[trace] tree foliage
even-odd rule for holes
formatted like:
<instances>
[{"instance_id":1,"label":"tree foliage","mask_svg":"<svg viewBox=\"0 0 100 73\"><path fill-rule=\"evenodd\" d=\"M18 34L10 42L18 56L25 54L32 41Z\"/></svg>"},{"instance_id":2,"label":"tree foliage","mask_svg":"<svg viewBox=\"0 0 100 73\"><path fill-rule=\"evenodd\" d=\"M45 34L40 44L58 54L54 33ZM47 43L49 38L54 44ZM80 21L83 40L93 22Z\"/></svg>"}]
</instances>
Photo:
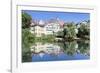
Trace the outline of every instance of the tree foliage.
<instances>
[{"instance_id":1,"label":"tree foliage","mask_svg":"<svg viewBox=\"0 0 100 73\"><path fill-rule=\"evenodd\" d=\"M25 28L26 29L22 29L22 57L23 55L22 60L23 62L28 61L28 62L31 61L31 54L30 47L35 41L35 35L30 32L29 29Z\"/></svg>"},{"instance_id":2,"label":"tree foliage","mask_svg":"<svg viewBox=\"0 0 100 73\"><path fill-rule=\"evenodd\" d=\"M35 38L34 39L35 35L34 35L27 29L22 29L22 45L23 51L25 51L30 50L26 48L30 48L30 46L33 42L34 44Z\"/></svg>"},{"instance_id":3,"label":"tree foliage","mask_svg":"<svg viewBox=\"0 0 100 73\"><path fill-rule=\"evenodd\" d=\"M90 28L89 23L85 24L80 24L80 27L78 29L78 37L83 38L88 38L89 40L90 32Z\"/></svg>"},{"instance_id":4,"label":"tree foliage","mask_svg":"<svg viewBox=\"0 0 100 73\"><path fill-rule=\"evenodd\" d=\"M74 23L66 23L64 27L64 31L63 29L64 34L64 38L65 38L70 40L75 38L76 36L76 31L75 33L76 25L75 27Z\"/></svg>"},{"instance_id":5,"label":"tree foliage","mask_svg":"<svg viewBox=\"0 0 100 73\"><path fill-rule=\"evenodd\" d=\"M22 28L29 28L31 23L32 18L31 17L30 15L24 12L22 12Z\"/></svg>"}]
</instances>

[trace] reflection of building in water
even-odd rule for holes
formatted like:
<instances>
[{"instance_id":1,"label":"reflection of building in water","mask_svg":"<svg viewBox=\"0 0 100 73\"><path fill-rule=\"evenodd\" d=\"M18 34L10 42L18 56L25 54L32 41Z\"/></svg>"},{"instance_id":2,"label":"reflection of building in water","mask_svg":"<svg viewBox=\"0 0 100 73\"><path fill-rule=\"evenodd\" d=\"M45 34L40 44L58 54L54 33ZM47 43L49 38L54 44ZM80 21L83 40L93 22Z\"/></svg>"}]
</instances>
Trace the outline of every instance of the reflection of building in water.
<instances>
[{"instance_id":1,"label":"reflection of building in water","mask_svg":"<svg viewBox=\"0 0 100 73\"><path fill-rule=\"evenodd\" d=\"M64 44L63 46L60 42L58 46L58 43L52 44L45 43L45 44L40 43L36 43L35 45L31 47L32 55L32 60L33 62L42 61L50 61L65 60L75 60L86 59L90 59L90 56L88 55L89 51L89 49L86 49L86 47L78 45L77 42L72 42L68 43L65 43L65 48L64 46L63 48Z\"/></svg>"},{"instance_id":2,"label":"reflection of building in water","mask_svg":"<svg viewBox=\"0 0 100 73\"><path fill-rule=\"evenodd\" d=\"M60 46L52 44L47 44L35 43L37 44L31 47L31 51L35 53L41 53L42 52L50 54L55 54L56 55L60 53L61 52L63 51L61 50Z\"/></svg>"},{"instance_id":3,"label":"reflection of building in water","mask_svg":"<svg viewBox=\"0 0 100 73\"><path fill-rule=\"evenodd\" d=\"M45 54L46 53L40 52L39 55L41 57L43 57Z\"/></svg>"},{"instance_id":4,"label":"reflection of building in water","mask_svg":"<svg viewBox=\"0 0 100 73\"><path fill-rule=\"evenodd\" d=\"M31 49L32 53L41 54L39 55L43 56L43 53L52 54L53 55L57 55L63 52L64 53L66 53L68 55L72 55L79 54L88 55L88 57L90 53L89 49L90 51L89 46L88 44L79 42L80 43L74 42L69 42L71 43L66 42L65 44L63 43L61 44L60 42L59 45L56 43L54 44L50 43L52 44L48 43L43 44L41 43L36 43L35 45L31 46ZM88 43L88 42L87 41L87 43Z\"/></svg>"}]
</instances>

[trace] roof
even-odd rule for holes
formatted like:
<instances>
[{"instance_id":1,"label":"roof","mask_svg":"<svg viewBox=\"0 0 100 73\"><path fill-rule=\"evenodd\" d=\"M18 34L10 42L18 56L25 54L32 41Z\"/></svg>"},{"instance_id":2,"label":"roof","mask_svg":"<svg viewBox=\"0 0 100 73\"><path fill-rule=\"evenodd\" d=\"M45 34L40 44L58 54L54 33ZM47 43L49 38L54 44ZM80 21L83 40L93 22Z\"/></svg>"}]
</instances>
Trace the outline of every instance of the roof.
<instances>
[{"instance_id":1,"label":"roof","mask_svg":"<svg viewBox=\"0 0 100 73\"><path fill-rule=\"evenodd\" d=\"M41 26L42 27L51 23L57 23L61 26L59 27L63 27L64 23L64 21L63 21L58 18L54 18L56 19L51 19L47 21L39 20L32 20L31 26Z\"/></svg>"}]
</instances>

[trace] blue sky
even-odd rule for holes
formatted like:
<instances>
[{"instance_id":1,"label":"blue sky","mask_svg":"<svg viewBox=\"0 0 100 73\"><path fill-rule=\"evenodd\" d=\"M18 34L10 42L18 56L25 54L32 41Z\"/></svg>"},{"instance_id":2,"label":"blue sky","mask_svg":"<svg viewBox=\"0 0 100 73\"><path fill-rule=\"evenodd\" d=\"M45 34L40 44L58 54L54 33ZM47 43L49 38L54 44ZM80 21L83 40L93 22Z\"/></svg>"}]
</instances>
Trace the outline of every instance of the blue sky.
<instances>
[{"instance_id":1,"label":"blue sky","mask_svg":"<svg viewBox=\"0 0 100 73\"><path fill-rule=\"evenodd\" d=\"M90 20L90 14L88 13L72 12L60 12L46 11L41 11L27 10L22 10L25 12L29 14L32 18L33 19L42 20L46 21L44 20L48 20L54 18L58 18L64 21L65 22L72 22L72 21L76 23L86 20Z\"/></svg>"}]
</instances>

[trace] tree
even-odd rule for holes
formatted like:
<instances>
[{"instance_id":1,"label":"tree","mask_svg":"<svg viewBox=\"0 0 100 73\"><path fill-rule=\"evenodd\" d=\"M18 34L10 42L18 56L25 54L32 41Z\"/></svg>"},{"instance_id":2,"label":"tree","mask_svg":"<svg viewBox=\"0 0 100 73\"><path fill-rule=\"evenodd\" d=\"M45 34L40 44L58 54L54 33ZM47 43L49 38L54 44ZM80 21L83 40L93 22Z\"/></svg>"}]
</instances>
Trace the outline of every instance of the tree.
<instances>
[{"instance_id":1,"label":"tree","mask_svg":"<svg viewBox=\"0 0 100 73\"><path fill-rule=\"evenodd\" d=\"M82 38L86 38L89 39L90 33L90 29L89 22L88 20L87 24L83 24L81 23L79 28L78 29L78 37Z\"/></svg>"},{"instance_id":2,"label":"tree","mask_svg":"<svg viewBox=\"0 0 100 73\"><path fill-rule=\"evenodd\" d=\"M68 40L73 40L76 36L76 32L75 31L76 27L74 23L72 22L70 23L65 23L64 26L64 31L63 29L64 34L64 38Z\"/></svg>"},{"instance_id":3,"label":"tree","mask_svg":"<svg viewBox=\"0 0 100 73\"><path fill-rule=\"evenodd\" d=\"M31 23L32 18L31 17L30 15L24 12L22 12L22 28L29 28Z\"/></svg>"}]
</instances>

